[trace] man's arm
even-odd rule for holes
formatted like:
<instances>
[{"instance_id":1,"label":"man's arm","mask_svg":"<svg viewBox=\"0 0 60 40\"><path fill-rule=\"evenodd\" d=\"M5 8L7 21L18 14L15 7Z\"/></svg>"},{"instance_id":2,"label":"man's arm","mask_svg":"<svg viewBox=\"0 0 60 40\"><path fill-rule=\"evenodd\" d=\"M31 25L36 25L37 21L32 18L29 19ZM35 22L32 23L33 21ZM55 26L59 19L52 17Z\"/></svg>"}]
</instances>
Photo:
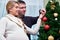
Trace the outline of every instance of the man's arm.
<instances>
[{"instance_id":1,"label":"man's arm","mask_svg":"<svg viewBox=\"0 0 60 40\"><path fill-rule=\"evenodd\" d=\"M38 18L36 25L34 29L32 29L25 25L26 29L26 32L29 34L36 34L39 30L41 24L41 20L42 19Z\"/></svg>"},{"instance_id":2,"label":"man's arm","mask_svg":"<svg viewBox=\"0 0 60 40\"><path fill-rule=\"evenodd\" d=\"M40 11L42 12L41 13L37 21L36 25L34 29L28 28L30 27L25 26L26 28L27 33L32 34L36 34L38 31L41 25L41 20L44 16L46 14L46 10L44 9Z\"/></svg>"}]
</instances>

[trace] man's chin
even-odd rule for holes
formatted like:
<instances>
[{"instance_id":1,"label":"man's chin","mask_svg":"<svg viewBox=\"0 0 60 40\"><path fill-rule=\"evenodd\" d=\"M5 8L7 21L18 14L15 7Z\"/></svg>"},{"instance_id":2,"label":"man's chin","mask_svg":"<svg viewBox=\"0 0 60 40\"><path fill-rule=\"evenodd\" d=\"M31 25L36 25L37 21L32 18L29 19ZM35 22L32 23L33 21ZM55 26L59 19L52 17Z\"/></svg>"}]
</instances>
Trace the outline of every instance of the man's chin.
<instances>
[{"instance_id":1,"label":"man's chin","mask_svg":"<svg viewBox=\"0 0 60 40\"><path fill-rule=\"evenodd\" d=\"M23 18L25 15L22 15Z\"/></svg>"}]
</instances>

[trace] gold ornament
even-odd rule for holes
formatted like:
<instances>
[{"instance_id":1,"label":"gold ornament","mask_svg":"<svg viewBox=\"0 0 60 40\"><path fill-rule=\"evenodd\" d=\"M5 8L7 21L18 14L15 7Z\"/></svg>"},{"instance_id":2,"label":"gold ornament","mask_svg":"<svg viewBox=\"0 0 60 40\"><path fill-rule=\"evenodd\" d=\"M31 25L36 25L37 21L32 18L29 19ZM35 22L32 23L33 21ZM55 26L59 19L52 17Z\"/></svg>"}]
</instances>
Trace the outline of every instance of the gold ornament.
<instances>
[{"instance_id":1,"label":"gold ornament","mask_svg":"<svg viewBox=\"0 0 60 40\"><path fill-rule=\"evenodd\" d=\"M51 7L52 10L56 9L52 7Z\"/></svg>"},{"instance_id":2,"label":"gold ornament","mask_svg":"<svg viewBox=\"0 0 60 40\"><path fill-rule=\"evenodd\" d=\"M56 6L55 5L51 5L51 7L55 8Z\"/></svg>"},{"instance_id":3,"label":"gold ornament","mask_svg":"<svg viewBox=\"0 0 60 40\"><path fill-rule=\"evenodd\" d=\"M48 40L54 40L54 38L51 34L48 38Z\"/></svg>"},{"instance_id":4,"label":"gold ornament","mask_svg":"<svg viewBox=\"0 0 60 40\"><path fill-rule=\"evenodd\" d=\"M58 13L54 13L54 17L58 17Z\"/></svg>"},{"instance_id":5,"label":"gold ornament","mask_svg":"<svg viewBox=\"0 0 60 40\"><path fill-rule=\"evenodd\" d=\"M51 9L54 10L56 6L55 5L51 5Z\"/></svg>"}]
</instances>

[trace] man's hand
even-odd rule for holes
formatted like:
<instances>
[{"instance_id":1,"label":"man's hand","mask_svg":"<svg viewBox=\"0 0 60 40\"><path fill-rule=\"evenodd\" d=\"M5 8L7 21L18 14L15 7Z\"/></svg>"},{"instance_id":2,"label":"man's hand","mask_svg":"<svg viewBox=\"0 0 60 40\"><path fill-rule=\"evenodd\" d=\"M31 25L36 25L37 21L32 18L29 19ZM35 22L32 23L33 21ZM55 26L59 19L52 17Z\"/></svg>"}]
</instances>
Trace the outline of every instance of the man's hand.
<instances>
[{"instance_id":1,"label":"man's hand","mask_svg":"<svg viewBox=\"0 0 60 40\"><path fill-rule=\"evenodd\" d=\"M40 11L39 9L40 16L39 14L39 18L43 18L46 13L46 10L45 9L41 9Z\"/></svg>"}]
</instances>

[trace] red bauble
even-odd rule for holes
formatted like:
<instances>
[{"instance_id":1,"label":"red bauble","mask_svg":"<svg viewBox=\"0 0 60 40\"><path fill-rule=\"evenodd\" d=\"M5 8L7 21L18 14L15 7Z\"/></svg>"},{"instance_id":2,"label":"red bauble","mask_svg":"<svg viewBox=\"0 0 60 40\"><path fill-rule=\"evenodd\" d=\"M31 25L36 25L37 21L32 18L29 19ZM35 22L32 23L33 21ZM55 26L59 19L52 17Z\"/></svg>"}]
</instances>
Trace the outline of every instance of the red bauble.
<instances>
[{"instance_id":1,"label":"red bauble","mask_svg":"<svg viewBox=\"0 0 60 40\"><path fill-rule=\"evenodd\" d=\"M46 22L47 21L47 17L43 17L42 20L42 21Z\"/></svg>"},{"instance_id":2,"label":"red bauble","mask_svg":"<svg viewBox=\"0 0 60 40\"><path fill-rule=\"evenodd\" d=\"M49 30L50 26L49 25L45 25L44 28L45 30Z\"/></svg>"}]
</instances>

